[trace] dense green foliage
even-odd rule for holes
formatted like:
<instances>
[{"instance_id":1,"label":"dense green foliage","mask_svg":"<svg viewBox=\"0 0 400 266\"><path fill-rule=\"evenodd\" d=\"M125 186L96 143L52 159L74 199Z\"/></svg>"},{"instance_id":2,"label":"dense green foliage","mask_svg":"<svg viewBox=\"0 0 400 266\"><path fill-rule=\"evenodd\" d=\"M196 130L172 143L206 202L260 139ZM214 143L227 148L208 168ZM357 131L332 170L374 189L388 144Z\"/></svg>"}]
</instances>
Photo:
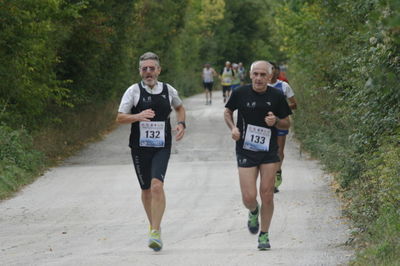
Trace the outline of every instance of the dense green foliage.
<instances>
[{"instance_id":1,"label":"dense green foliage","mask_svg":"<svg viewBox=\"0 0 400 266\"><path fill-rule=\"evenodd\" d=\"M31 181L40 170L40 166L42 165L42 155L33 149L32 140L25 130L13 130L5 125L0 125L0 174L0 198L7 196L9 191L16 191L20 186L20 185Z\"/></svg>"},{"instance_id":2,"label":"dense green foliage","mask_svg":"<svg viewBox=\"0 0 400 266\"><path fill-rule=\"evenodd\" d=\"M204 63L209 62L219 71L227 60L248 64L260 54L272 56L275 47L268 43L268 20L262 11L267 7L265 1L181 0L148 1L94 0L2 0L0 4L0 93L0 120L5 126L18 130L22 129L34 137L34 145L51 160L79 145L109 125L115 115L115 105L129 85L138 79L138 57L145 52L152 51L160 55L163 70L160 79L170 83L178 89L182 95L189 95L201 91L200 72ZM1 175L10 175L3 168Z\"/></svg>"},{"instance_id":3,"label":"dense green foliage","mask_svg":"<svg viewBox=\"0 0 400 266\"><path fill-rule=\"evenodd\" d=\"M337 173L337 180L349 201L348 212L362 232L364 243L371 243L359 253L355 264L395 264L399 253L400 163L400 84L400 2L396 0L343 0L339 1L307 0L274 1L270 0L169 0L157 1L134 0L0 0L0 115L0 199L30 181L41 169L45 161L56 158L110 125L115 115L116 104L127 87L138 79L138 57L145 52L152 51L160 55L163 70L160 79L170 83L183 95L190 95L201 91L200 71L204 63L210 63L219 72L225 61L243 62L246 67L255 59L267 59L288 64L290 81L295 89L299 107L294 116L296 135L306 149L324 162L328 170Z\"/></svg>"},{"instance_id":4,"label":"dense green foliage","mask_svg":"<svg viewBox=\"0 0 400 266\"><path fill-rule=\"evenodd\" d=\"M0 119L13 127L23 125L29 129L35 129L41 126L62 122L62 114L84 105L104 100L109 100L111 96L115 96L116 89L127 85L131 77L131 70L130 66L128 29L131 25L126 15L133 11L127 0L122 3L107 1L75 1L49 0L43 1L25 0L7 1L0 2L0 14L1 20L0 29L0 57L2 61L0 72L2 82L0 86Z\"/></svg>"},{"instance_id":5,"label":"dense green foliage","mask_svg":"<svg viewBox=\"0 0 400 266\"><path fill-rule=\"evenodd\" d=\"M137 58L146 51L153 51L161 56L163 70L161 78L177 87L183 95L188 95L201 90L200 71L204 63L211 62L218 71L227 59L236 62L242 61L247 64L256 58L259 53L270 56L276 48L268 43L268 21L263 14L266 4L262 1L228 1L218 0L198 1L192 0L180 1L176 0L154 1L105 1L83 0L79 1L53 0L38 1L30 0L5 0L0 2L0 57L2 62L0 72L2 82L0 86L0 119L15 129L22 125L30 130L62 122L63 114L78 111L83 106L119 98L124 89L132 82L138 79Z\"/></svg>"},{"instance_id":6,"label":"dense green foliage","mask_svg":"<svg viewBox=\"0 0 400 266\"><path fill-rule=\"evenodd\" d=\"M400 206L400 38L400 2L392 0L386 1L373 0L365 1L343 0L339 2L319 0L315 1L290 1L276 9L275 32L282 44L281 48L289 58L291 81L295 86L300 107L295 116L295 124L296 134L306 148L323 161L329 170L337 173L337 179L350 203L348 212L362 232L369 248L359 254L355 264L364 265L394 265L399 262L400 245L399 214Z\"/></svg>"},{"instance_id":7,"label":"dense green foliage","mask_svg":"<svg viewBox=\"0 0 400 266\"><path fill-rule=\"evenodd\" d=\"M2 188L2 198L32 179L19 177L36 175L45 162L39 153L34 152L26 135L34 136L35 147L41 150L48 159L57 158L72 146L76 145L110 125L110 112L102 115L101 110L105 110L120 94L119 92L131 82L133 71L130 33L132 29L133 1L107 1L29 0L0 0L0 80L0 120L4 126L2 130L12 128L19 137L14 137L12 144L18 152L25 153L36 167L27 167L26 160L9 161L10 156L16 155L6 152L2 153L0 175L7 185ZM7 140L10 132L5 130L0 145L0 151L10 151ZM85 114L89 110L93 112L90 118ZM102 116L105 123L97 122Z\"/></svg>"}]
</instances>

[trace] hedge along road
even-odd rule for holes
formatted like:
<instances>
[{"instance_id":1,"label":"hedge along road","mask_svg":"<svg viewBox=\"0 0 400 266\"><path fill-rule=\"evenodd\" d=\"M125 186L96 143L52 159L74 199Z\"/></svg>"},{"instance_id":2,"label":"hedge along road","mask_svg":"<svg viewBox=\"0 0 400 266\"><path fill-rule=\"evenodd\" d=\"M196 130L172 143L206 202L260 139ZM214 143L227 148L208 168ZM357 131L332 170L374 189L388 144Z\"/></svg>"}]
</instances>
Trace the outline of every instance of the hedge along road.
<instances>
[{"instance_id":1,"label":"hedge along road","mask_svg":"<svg viewBox=\"0 0 400 266\"><path fill-rule=\"evenodd\" d=\"M127 145L130 126L121 126L106 137L103 141L90 145L75 156L69 159L61 166L50 170L34 183L28 186L13 198L0 203L0 265L313 265L331 265L346 264L354 253L344 245L349 236L349 230L345 220L341 218L340 206L330 189L330 177L323 172L317 162L301 156L298 145L289 137L286 149L286 157L283 168L284 177L280 192L275 195L275 211L270 231L272 249L268 251L257 251L257 237L247 231L247 211L242 205L236 165L234 155L234 143L223 120L223 107L221 93L216 91L212 107L204 104L204 95L197 95L184 101L188 117L187 122L188 128L184 140L174 144L165 184L167 206L162 225L164 248L158 254L147 247L148 226L140 199L140 191Z\"/></svg>"}]
</instances>

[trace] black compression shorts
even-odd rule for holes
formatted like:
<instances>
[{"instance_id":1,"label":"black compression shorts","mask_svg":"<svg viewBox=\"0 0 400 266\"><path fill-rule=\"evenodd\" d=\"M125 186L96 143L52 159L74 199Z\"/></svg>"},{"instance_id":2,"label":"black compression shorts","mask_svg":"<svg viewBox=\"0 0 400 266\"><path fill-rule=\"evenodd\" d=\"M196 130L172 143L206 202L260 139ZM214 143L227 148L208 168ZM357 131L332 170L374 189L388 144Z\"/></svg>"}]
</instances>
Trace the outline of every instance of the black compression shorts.
<instances>
[{"instance_id":1,"label":"black compression shorts","mask_svg":"<svg viewBox=\"0 0 400 266\"><path fill-rule=\"evenodd\" d=\"M140 184L141 189L144 190L149 189L151 184L151 179L154 178L158 179L163 182L165 177L169 159L170 157L171 147L167 147L169 148L143 150L139 149L131 149L131 153L137 177Z\"/></svg>"}]
</instances>

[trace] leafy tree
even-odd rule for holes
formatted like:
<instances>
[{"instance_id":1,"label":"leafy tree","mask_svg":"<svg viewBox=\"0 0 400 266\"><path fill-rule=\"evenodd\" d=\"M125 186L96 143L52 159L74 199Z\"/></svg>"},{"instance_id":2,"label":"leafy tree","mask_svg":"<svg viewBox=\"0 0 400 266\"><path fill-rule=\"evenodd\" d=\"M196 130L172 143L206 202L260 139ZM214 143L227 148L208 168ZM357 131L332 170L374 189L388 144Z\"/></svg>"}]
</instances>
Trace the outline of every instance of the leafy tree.
<instances>
[{"instance_id":1,"label":"leafy tree","mask_svg":"<svg viewBox=\"0 0 400 266\"><path fill-rule=\"evenodd\" d=\"M23 124L34 128L44 114L48 104L61 105L69 105L68 95L69 91L64 85L64 80L58 80L53 67L59 62L56 51L63 37L56 32L63 27L58 24L58 18L75 15L75 9L61 9L61 1L53 0L36 1L22 0L9 1L5 0L0 2L0 56L1 60L0 73L2 82L0 86L0 115L1 119L11 124Z\"/></svg>"}]
</instances>

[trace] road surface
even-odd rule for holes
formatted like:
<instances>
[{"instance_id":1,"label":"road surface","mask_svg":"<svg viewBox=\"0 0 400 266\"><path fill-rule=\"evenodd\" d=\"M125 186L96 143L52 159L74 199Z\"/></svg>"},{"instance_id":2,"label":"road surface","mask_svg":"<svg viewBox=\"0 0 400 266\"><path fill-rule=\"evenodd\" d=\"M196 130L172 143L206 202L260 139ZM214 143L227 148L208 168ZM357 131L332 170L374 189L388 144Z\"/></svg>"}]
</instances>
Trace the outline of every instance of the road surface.
<instances>
[{"instance_id":1,"label":"road surface","mask_svg":"<svg viewBox=\"0 0 400 266\"><path fill-rule=\"evenodd\" d=\"M148 227L140 199L140 191L131 160L128 144L129 126L120 126L102 141L90 145L75 156L69 159L61 166L50 170L35 182L24 189L13 198L0 203L0 265L229 265L345 265L354 253L344 245L349 236L349 229L341 215L340 205L330 188L331 178L322 171L319 163L300 154L298 145L290 136L286 148L286 157L283 168L283 182L280 193L275 194L275 211L270 230L271 251L257 251L257 237L248 233L247 226L247 210L242 206L234 154L234 143L223 120L223 107L221 93L216 91L212 107L204 104L203 94L184 100L188 116L187 123L188 129L184 140L174 144L165 184L167 206L162 225L163 251L155 253L147 247Z\"/></svg>"}]
</instances>

